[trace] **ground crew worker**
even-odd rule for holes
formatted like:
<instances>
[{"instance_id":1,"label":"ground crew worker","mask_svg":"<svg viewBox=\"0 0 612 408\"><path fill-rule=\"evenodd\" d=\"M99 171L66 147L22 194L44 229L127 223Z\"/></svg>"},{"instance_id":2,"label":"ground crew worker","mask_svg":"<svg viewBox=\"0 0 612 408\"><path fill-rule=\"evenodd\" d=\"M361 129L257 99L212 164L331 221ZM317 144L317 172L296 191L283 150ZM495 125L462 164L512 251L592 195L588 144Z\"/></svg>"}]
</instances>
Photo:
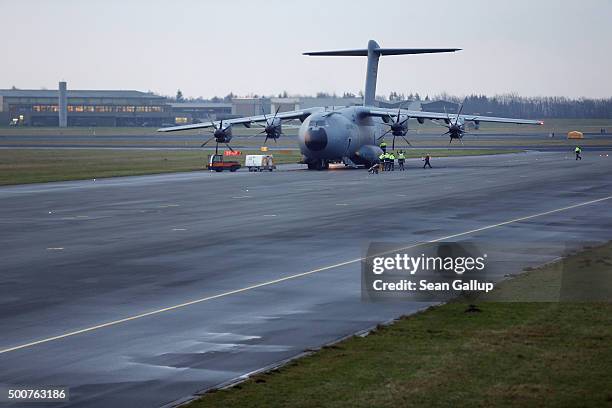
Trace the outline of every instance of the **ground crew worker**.
<instances>
[{"instance_id":1,"label":"ground crew worker","mask_svg":"<svg viewBox=\"0 0 612 408\"><path fill-rule=\"evenodd\" d=\"M400 172L405 170L404 166L405 160L405 156L403 151L401 149L398 154L398 164Z\"/></svg>"},{"instance_id":2,"label":"ground crew worker","mask_svg":"<svg viewBox=\"0 0 612 408\"><path fill-rule=\"evenodd\" d=\"M378 162L374 163L368 170L369 173L378 174L380 170L381 172L382 170L382 164L384 160L384 154L380 154L378 158Z\"/></svg>"},{"instance_id":3,"label":"ground crew worker","mask_svg":"<svg viewBox=\"0 0 612 408\"><path fill-rule=\"evenodd\" d=\"M385 169L386 171L390 171L391 169L391 154L389 153L385 153Z\"/></svg>"},{"instance_id":4,"label":"ground crew worker","mask_svg":"<svg viewBox=\"0 0 612 408\"><path fill-rule=\"evenodd\" d=\"M580 160L582 159L581 156L581 148L578 146L576 146L575 151L576 156L576 160Z\"/></svg>"},{"instance_id":5,"label":"ground crew worker","mask_svg":"<svg viewBox=\"0 0 612 408\"><path fill-rule=\"evenodd\" d=\"M430 155L427 153L423 159L425 163L423 167L425 170L426 166L429 166L429 168L433 168L432 167L430 163Z\"/></svg>"},{"instance_id":6,"label":"ground crew worker","mask_svg":"<svg viewBox=\"0 0 612 408\"><path fill-rule=\"evenodd\" d=\"M383 152L380 156L379 154L379 163L378 168L380 171L384 171L385 155L387 155Z\"/></svg>"},{"instance_id":7,"label":"ground crew worker","mask_svg":"<svg viewBox=\"0 0 612 408\"><path fill-rule=\"evenodd\" d=\"M383 151L383 153L386 153L386 149L387 145L385 141L383 141L380 143L380 147Z\"/></svg>"},{"instance_id":8,"label":"ground crew worker","mask_svg":"<svg viewBox=\"0 0 612 408\"><path fill-rule=\"evenodd\" d=\"M395 160L396 158L393 152L389 153L390 166L390 170L393 171L394 171L395 164Z\"/></svg>"}]
</instances>

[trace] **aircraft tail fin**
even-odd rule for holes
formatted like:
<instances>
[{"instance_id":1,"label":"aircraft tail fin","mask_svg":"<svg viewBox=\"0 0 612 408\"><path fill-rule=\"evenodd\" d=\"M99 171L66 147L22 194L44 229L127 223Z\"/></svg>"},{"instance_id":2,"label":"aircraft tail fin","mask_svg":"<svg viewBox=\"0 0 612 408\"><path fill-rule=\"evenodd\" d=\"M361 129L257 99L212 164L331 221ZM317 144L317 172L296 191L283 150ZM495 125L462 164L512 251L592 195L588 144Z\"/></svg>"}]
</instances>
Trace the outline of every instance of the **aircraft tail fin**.
<instances>
[{"instance_id":1,"label":"aircraft tail fin","mask_svg":"<svg viewBox=\"0 0 612 408\"><path fill-rule=\"evenodd\" d=\"M437 53L454 52L460 50L456 48L381 48L376 41L370 39L367 49L359 49L331 51L307 52L302 55L315 56L367 56L368 58L364 99L364 106L370 106L374 105L376 89L378 63L380 56Z\"/></svg>"}]
</instances>

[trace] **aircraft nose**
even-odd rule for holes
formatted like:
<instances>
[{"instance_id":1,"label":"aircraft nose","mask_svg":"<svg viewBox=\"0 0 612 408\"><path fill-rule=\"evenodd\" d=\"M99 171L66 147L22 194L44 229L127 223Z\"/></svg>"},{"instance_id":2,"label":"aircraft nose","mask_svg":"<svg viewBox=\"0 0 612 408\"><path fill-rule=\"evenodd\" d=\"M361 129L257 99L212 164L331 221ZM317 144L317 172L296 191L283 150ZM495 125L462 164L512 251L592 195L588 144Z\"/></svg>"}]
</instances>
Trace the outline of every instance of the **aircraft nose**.
<instances>
[{"instance_id":1,"label":"aircraft nose","mask_svg":"<svg viewBox=\"0 0 612 408\"><path fill-rule=\"evenodd\" d=\"M309 149L313 151L321 151L327 146L328 142L328 138L325 129L321 127L317 129L309 129L305 134L304 140L305 146Z\"/></svg>"}]
</instances>

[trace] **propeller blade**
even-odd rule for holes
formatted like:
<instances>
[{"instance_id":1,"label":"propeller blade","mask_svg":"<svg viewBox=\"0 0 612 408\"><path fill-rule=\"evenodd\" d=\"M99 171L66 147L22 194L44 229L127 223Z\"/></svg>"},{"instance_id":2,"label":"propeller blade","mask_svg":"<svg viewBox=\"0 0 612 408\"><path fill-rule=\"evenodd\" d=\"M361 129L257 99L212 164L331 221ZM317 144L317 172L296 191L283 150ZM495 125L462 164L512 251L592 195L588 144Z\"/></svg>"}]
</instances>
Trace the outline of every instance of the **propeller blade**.
<instances>
[{"instance_id":1,"label":"propeller blade","mask_svg":"<svg viewBox=\"0 0 612 408\"><path fill-rule=\"evenodd\" d=\"M265 145L268 139L268 138L267 134L266 136L263 143Z\"/></svg>"},{"instance_id":2,"label":"propeller blade","mask_svg":"<svg viewBox=\"0 0 612 408\"><path fill-rule=\"evenodd\" d=\"M205 141L201 146L202 147L203 147L209 142L215 138L213 135L212 137Z\"/></svg>"},{"instance_id":3,"label":"propeller blade","mask_svg":"<svg viewBox=\"0 0 612 408\"><path fill-rule=\"evenodd\" d=\"M396 123L400 123L401 118L401 110L404 105L407 101L404 101L398 105L398 109L397 118L395 122ZM407 116L406 120L410 119ZM402 121L404 122L401 122L402 124L406 121Z\"/></svg>"},{"instance_id":4,"label":"propeller blade","mask_svg":"<svg viewBox=\"0 0 612 408\"><path fill-rule=\"evenodd\" d=\"M261 106L262 113L266 122L266 128L269 125L267 117L264 110L263 106Z\"/></svg>"},{"instance_id":5,"label":"propeller blade","mask_svg":"<svg viewBox=\"0 0 612 408\"><path fill-rule=\"evenodd\" d=\"M234 152L234 151L228 143L225 143L225 144L229 149L230 151Z\"/></svg>"},{"instance_id":6,"label":"propeller blade","mask_svg":"<svg viewBox=\"0 0 612 408\"><path fill-rule=\"evenodd\" d=\"M408 145L412 147L411 143L405 138L407 137L401 136L406 142Z\"/></svg>"},{"instance_id":7,"label":"propeller blade","mask_svg":"<svg viewBox=\"0 0 612 408\"><path fill-rule=\"evenodd\" d=\"M459 116L461 113L462 112L465 101L465 98L464 100L461 104L459 108L457 113L457 117L455 122L455 126L456 126L458 122Z\"/></svg>"},{"instance_id":8,"label":"propeller blade","mask_svg":"<svg viewBox=\"0 0 612 408\"><path fill-rule=\"evenodd\" d=\"M394 135L393 134L392 143L392 150L395 150L395 140L396 136Z\"/></svg>"},{"instance_id":9,"label":"propeller blade","mask_svg":"<svg viewBox=\"0 0 612 408\"><path fill-rule=\"evenodd\" d=\"M384 133L379 137L376 139L378 140L382 139L385 136L392 131L391 130L390 128L389 130Z\"/></svg>"},{"instance_id":10,"label":"propeller blade","mask_svg":"<svg viewBox=\"0 0 612 408\"><path fill-rule=\"evenodd\" d=\"M207 114L207 116L212 125L215 130L217 130L218 129L214 122L210 117L211 116Z\"/></svg>"},{"instance_id":11,"label":"propeller blade","mask_svg":"<svg viewBox=\"0 0 612 408\"><path fill-rule=\"evenodd\" d=\"M277 107L276 111L273 117L273 122L274 124L274 119L276 119L276 117L279 111L281 106L280 107L280 103Z\"/></svg>"}]
</instances>

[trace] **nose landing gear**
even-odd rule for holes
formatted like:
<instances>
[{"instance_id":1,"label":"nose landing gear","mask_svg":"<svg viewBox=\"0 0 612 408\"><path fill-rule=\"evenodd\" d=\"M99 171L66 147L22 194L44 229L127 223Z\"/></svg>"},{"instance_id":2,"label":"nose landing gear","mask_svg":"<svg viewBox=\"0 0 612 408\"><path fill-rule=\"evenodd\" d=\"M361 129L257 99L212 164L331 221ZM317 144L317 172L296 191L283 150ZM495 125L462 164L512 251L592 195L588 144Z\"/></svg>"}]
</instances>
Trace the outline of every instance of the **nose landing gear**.
<instances>
[{"instance_id":1,"label":"nose landing gear","mask_svg":"<svg viewBox=\"0 0 612 408\"><path fill-rule=\"evenodd\" d=\"M324 170L329 168L329 162L323 159L313 159L307 163L309 171L310 170Z\"/></svg>"}]
</instances>

